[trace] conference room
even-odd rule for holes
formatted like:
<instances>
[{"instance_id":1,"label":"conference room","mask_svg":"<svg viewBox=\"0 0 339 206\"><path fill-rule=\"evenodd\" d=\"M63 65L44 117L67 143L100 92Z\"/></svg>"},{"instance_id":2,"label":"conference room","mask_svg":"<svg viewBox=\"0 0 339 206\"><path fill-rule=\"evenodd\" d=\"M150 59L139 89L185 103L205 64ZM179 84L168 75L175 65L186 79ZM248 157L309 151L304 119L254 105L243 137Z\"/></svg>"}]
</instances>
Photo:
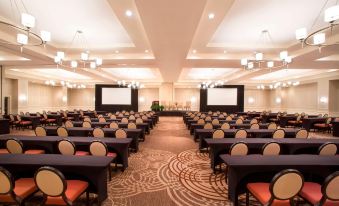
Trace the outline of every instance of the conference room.
<instances>
[{"instance_id":1,"label":"conference room","mask_svg":"<svg viewBox=\"0 0 339 206\"><path fill-rule=\"evenodd\" d=\"M0 0L0 205L32 205L175 206L249 206L265 205L339 206L339 0L81 0Z\"/></svg>"}]
</instances>

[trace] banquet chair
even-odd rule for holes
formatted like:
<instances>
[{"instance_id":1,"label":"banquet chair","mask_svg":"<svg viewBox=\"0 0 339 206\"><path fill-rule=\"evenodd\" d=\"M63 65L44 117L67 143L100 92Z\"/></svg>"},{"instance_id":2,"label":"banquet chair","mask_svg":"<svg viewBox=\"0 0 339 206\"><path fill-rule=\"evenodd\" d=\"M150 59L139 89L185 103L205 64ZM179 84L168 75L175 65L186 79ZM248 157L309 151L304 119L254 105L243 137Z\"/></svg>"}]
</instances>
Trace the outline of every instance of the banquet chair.
<instances>
[{"instance_id":1,"label":"banquet chair","mask_svg":"<svg viewBox=\"0 0 339 206\"><path fill-rule=\"evenodd\" d=\"M222 114L221 114L217 117L220 119L222 119L226 117Z\"/></svg>"},{"instance_id":2,"label":"banquet chair","mask_svg":"<svg viewBox=\"0 0 339 206\"><path fill-rule=\"evenodd\" d=\"M277 124L275 123L271 123L268 125L268 129L272 129L276 130L277 128Z\"/></svg>"},{"instance_id":3,"label":"banquet chair","mask_svg":"<svg viewBox=\"0 0 339 206\"><path fill-rule=\"evenodd\" d=\"M45 112L43 115L43 122L45 125L49 125L56 124L56 119L48 118L47 114Z\"/></svg>"},{"instance_id":4,"label":"banquet chair","mask_svg":"<svg viewBox=\"0 0 339 206\"><path fill-rule=\"evenodd\" d=\"M68 120L65 122L65 126L66 128L73 127L75 126L73 124L72 121Z\"/></svg>"},{"instance_id":5,"label":"banquet chair","mask_svg":"<svg viewBox=\"0 0 339 206\"><path fill-rule=\"evenodd\" d=\"M57 130L57 135L60 137L68 137L69 135L67 129L64 127L58 127Z\"/></svg>"},{"instance_id":6,"label":"banquet chair","mask_svg":"<svg viewBox=\"0 0 339 206\"><path fill-rule=\"evenodd\" d=\"M119 117L124 117L124 114L123 113L119 113L118 116Z\"/></svg>"},{"instance_id":7,"label":"banquet chair","mask_svg":"<svg viewBox=\"0 0 339 206\"><path fill-rule=\"evenodd\" d=\"M139 113L137 113L134 115L136 118L140 118L141 117Z\"/></svg>"},{"instance_id":8,"label":"banquet chair","mask_svg":"<svg viewBox=\"0 0 339 206\"><path fill-rule=\"evenodd\" d=\"M319 183L311 182L305 182L303 187L299 194L302 198L311 204L315 206L332 206L339 205L339 171L336 171L328 176L325 180L323 184L321 186Z\"/></svg>"},{"instance_id":9,"label":"banquet chair","mask_svg":"<svg viewBox=\"0 0 339 206\"><path fill-rule=\"evenodd\" d=\"M213 119L212 121L212 125L219 125L219 123L220 123L218 119Z\"/></svg>"},{"instance_id":10,"label":"banquet chair","mask_svg":"<svg viewBox=\"0 0 339 206\"><path fill-rule=\"evenodd\" d=\"M137 129L137 127L135 123L128 123L127 128L130 129Z\"/></svg>"},{"instance_id":11,"label":"banquet chair","mask_svg":"<svg viewBox=\"0 0 339 206\"><path fill-rule=\"evenodd\" d=\"M206 116L205 119L205 121L212 121L212 120L211 116Z\"/></svg>"},{"instance_id":12,"label":"banquet chair","mask_svg":"<svg viewBox=\"0 0 339 206\"><path fill-rule=\"evenodd\" d=\"M109 128L113 128L118 129L119 128L118 123L114 122L111 122L109 126Z\"/></svg>"},{"instance_id":13,"label":"banquet chair","mask_svg":"<svg viewBox=\"0 0 339 206\"><path fill-rule=\"evenodd\" d=\"M143 121L139 116L136 120L136 124L142 124L143 122Z\"/></svg>"},{"instance_id":14,"label":"banquet chair","mask_svg":"<svg viewBox=\"0 0 339 206\"><path fill-rule=\"evenodd\" d=\"M32 149L28 150L24 150L24 148L23 143L19 140L15 138L11 138L13 139L8 139L6 142L6 147L8 152L12 154L44 154L45 152L44 150Z\"/></svg>"},{"instance_id":15,"label":"banquet chair","mask_svg":"<svg viewBox=\"0 0 339 206\"><path fill-rule=\"evenodd\" d=\"M87 128L91 128L92 127L91 122L85 121L82 123L82 127Z\"/></svg>"},{"instance_id":16,"label":"banquet chair","mask_svg":"<svg viewBox=\"0 0 339 206\"><path fill-rule=\"evenodd\" d=\"M260 127L258 123L253 123L252 125L251 123L250 129L260 129Z\"/></svg>"},{"instance_id":17,"label":"banquet chair","mask_svg":"<svg viewBox=\"0 0 339 206\"><path fill-rule=\"evenodd\" d=\"M124 114L125 116L129 116L131 114L129 112L125 112Z\"/></svg>"},{"instance_id":18,"label":"banquet chair","mask_svg":"<svg viewBox=\"0 0 339 206\"><path fill-rule=\"evenodd\" d=\"M296 134L296 138L300 138L307 139L308 137L308 131L305 129L301 129L299 130L298 130Z\"/></svg>"},{"instance_id":19,"label":"banquet chair","mask_svg":"<svg viewBox=\"0 0 339 206\"><path fill-rule=\"evenodd\" d=\"M258 200L261 205L274 205L285 206L294 205L294 199L298 194L301 190L304 184L304 179L302 175L299 171L292 169L287 169L280 172L275 175L270 183L260 182L248 183L246 187L247 188L246 195L246 206L250 205L249 204L249 193L257 200Z\"/></svg>"},{"instance_id":20,"label":"banquet chair","mask_svg":"<svg viewBox=\"0 0 339 206\"><path fill-rule=\"evenodd\" d=\"M319 155L336 155L338 149L336 144L331 142L326 142L328 143L325 143L319 147L318 152Z\"/></svg>"},{"instance_id":21,"label":"banquet chair","mask_svg":"<svg viewBox=\"0 0 339 206\"><path fill-rule=\"evenodd\" d=\"M134 115L130 115L129 118L129 120L135 120L136 119Z\"/></svg>"},{"instance_id":22,"label":"banquet chair","mask_svg":"<svg viewBox=\"0 0 339 206\"><path fill-rule=\"evenodd\" d=\"M17 115L17 118L18 122L16 124L17 128L18 126L20 130L21 127L24 131L24 128L29 128L27 127L32 126L32 122L27 120L22 120L20 116L21 115Z\"/></svg>"},{"instance_id":23,"label":"banquet chair","mask_svg":"<svg viewBox=\"0 0 339 206\"><path fill-rule=\"evenodd\" d=\"M279 155L281 151L281 148L279 143L277 142L271 141L273 142L269 142L265 144L262 148L262 154L265 155Z\"/></svg>"},{"instance_id":24,"label":"banquet chair","mask_svg":"<svg viewBox=\"0 0 339 206\"><path fill-rule=\"evenodd\" d=\"M227 123L223 123L221 126L221 129L230 129L230 124L226 122Z\"/></svg>"},{"instance_id":25,"label":"banquet chair","mask_svg":"<svg viewBox=\"0 0 339 206\"><path fill-rule=\"evenodd\" d=\"M238 124L243 124L243 119L239 118L238 118L235 123L235 124L240 125Z\"/></svg>"},{"instance_id":26,"label":"banquet chair","mask_svg":"<svg viewBox=\"0 0 339 206\"><path fill-rule=\"evenodd\" d=\"M89 199L89 190L88 192L89 183L85 181L79 180L66 180L65 176L58 170L52 167L45 166L38 169L35 174L34 177L35 184L43 195L43 199L42 204L45 205L73 205L76 200L83 194L86 193L86 201L88 205Z\"/></svg>"},{"instance_id":27,"label":"banquet chair","mask_svg":"<svg viewBox=\"0 0 339 206\"><path fill-rule=\"evenodd\" d=\"M89 155L89 152L83 151L77 151L76 148L75 144L71 141L67 139L63 139L57 142L59 143L57 144L59 152L63 155L69 155L84 156Z\"/></svg>"},{"instance_id":28,"label":"banquet chair","mask_svg":"<svg viewBox=\"0 0 339 206\"><path fill-rule=\"evenodd\" d=\"M198 121L199 120L199 116L195 116L193 119L194 121Z\"/></svg>"},{"instance_id":29,"label":"banquet chair","mask_svg":"<svg viewBox=\"0 0 339 206\"><path fill-rule=\"evenodd\" d=\"M332 124L331 125L332 118L327 118L325 123L318 123L314 124L314 128L318 130L320 130L324 132L327 131L329 133L331 132Z\"/></svg>"},{"instance_id":30,"label":"banquet chair","mask_svg":"<svg viewBox=\"0 0 339 206\"><path fill-rule=\"evenodd\" d=\"M213 125L211 123L207 123L204 125L204 129L213 129Z\"/></svg>"},{"instance_id":31,"label":"banquet chair","mask_svg":"<svg viewBox=\"0 0 339 206\"><path fill-rule=\"evenodd\" d=\"M85 122L86 121L87 122L91 122L91 118L87 117L86 117L82 120Z\"/></svg>"},{"instance_id":32,"label":"banquet chair","mask_svg":"<svg viewBox=\"0 0 339 206\"><path fill-rule=\"evenodd\" d=\"M297 120L290 120L288 121L288 125L293 127L297 127L301 126L302 122L301 117L301 115L298 115L296 119Z\"/></svg>"},{"instance_id":33,"label":"banquet chair","mask_svg":"<svg viewBox=\"0 0 339 206\"><path fill-rule=\"evenodd\" d=\"M272 138L275 139L284 138L285 136L285 131L282 129L276 129L273 133Z\"/></svg>"},{"instance_id":34,"label":"banquet chair","mask_svg":"<svg viewBox=\"0 0 339 206\"><path fill-rule=\"evenodd\" d=\"M35 131L36 136L47 136L47 132L45 128L40 126L37 126L34 131Z\"/></svg>"},{"instance_id":35,"label":"banquet chair","mask_svg":"<svg viewBox=\"0 0 339 206\"><path fill-rule=\"evenodd\" d=\"M93 132L93 136L97 138L104 138L105 136L105 134L102 128L98 127L94 128Z\"/></svg>"},{"instance_id":36,"label":"banquet chair","mask_svg":"<svg viewBox=\"0 0 339 206\"><path fill-rule=\"evenodd\" d=\"M11 173L7 170L4 168L0 166L0 186L1 184L0 193L0 204L11 205L15 204L16 205L24 205L25 201L31 196L35 193L36 193L38 189L35 184L33 178L20 178L15 180Z\"/></svg>"},{"instance_id":37,"label":"banquet chair","mask_svg":"<svg viewBox=\"0 0 339 206\"><path fill-rule=\"evenodd\" d=\"M200 117L201 119L205 119L206 118L206 114L201 114Z\"/></svg>"},{"instance_id":38,"label":"banquet chair","mask_svg":"<svg viewBox=\"0 0 339 206\"><path fill-rule=\"evenodd\" d=\"M111 114L110 119L116 120L117 119L116 115L112 115Z\"/></svg>"},{"instance_id":39,"label":"banquet chair","mask_svg":"<svg viewBox=\"0 0 339 206\"><path fill-rule=\"evenodd\" d=\"M115 137L118 138L127 138L127 134L125 130L121 129L117 129L115 132Z\"/></svg>"},{"instance_id":40,"label":"banquet chair","mask_svg":"<svg viewBox=\"0 0 339 206\"><path fill-rule=\"evenodd\" d=\"M237 117L242 120L244 120L244 117L242 116Z\"/></svg>"},{"instance_id":41,"label":"banquet chair","mask_svg":"<svg viewBox=\"0 0 339 206\"><path fill-rule=\"evenodd\" d=\"M104 117L100 117L98 121L101 122L106 122L106 119Z\"/></svg>"},{"instance_id":42,"label":"banquet chair","mask_svg":"<svg viewBox=\"0 0 339 206\"><path fill-rule=\"evenodd\" d=\"M224 131L222 129L218 129L214 131L212 137L214 139L224 138Z\"/></svg>"},{"instance_id":43,"label":"banquet chair","mask_svg":"<svg viewBox=\"0 0 339 206\"><path fill-rule=\"evenodd\" d=\"M250 124L258 123L258 120L256 119L252 119L250 122Z\"/></svg>"},{"instance_id":44,"label":"banquet chair","mask_svg":"<svg viewBox=\"0 0 339 206\"><path fill-rule=\"evenodd\" d=\"M9 153L7 149L0 149L0 154L8 154Z\"/></svg>"},{"instance_id":45,"label":"banquet chair","mask_svg":"<svg viewBox=\"0 0 339 206\"><path fill-rule=\"evenodd\" d=\"M233 118L231 116L227 116L226 119L226 121L231 121Z\"/></svg>"},{"instance_id":46,"label":"banquet chair","mask_svg":"<svg viewBox=\"0 0 339 206\"><path fill-rule=\"evenodd\" d=\"M199 119L197 122L197 124L202 125L204 125L205 124L205 120L203 119Z\"/></svg>"},{"instance_id":47,"label":"banquet chair","mask_svg":"<svg viewBox=\"0 0 339 206\"><path fill-rule=\"evenodd\" d=\"M121 123L128 123L128 119L126 118L122 118L121 121Z\"/></svg>"},{"instance_id":48,"label":"banquet chair","mask_svg":"<svg viewBox=\"0 0 339 206\"><path fill-rule=\"evenodd\" d=\"M113 157L113 161L111 162L115 163L115 167L117 167L116 159L117 157L117 153L111 152L109 152L107 145L103 142L99 140L93 140L89 147L90 153L93 156L104 156ZM111 181L112 171L110 164L108 168L109 170L109 177Z\"/></svg>"},{"instance_id":49,"label":"banquet chair","mask_svg":"<svg viewBox=\"0 0 339 206\"><path fill-rule=\"evenodd\" d=\"M141 117L143 121L149 120L147 119L149 118L145 115L144 115Z\"/></svg>"},{"instance_id":50,"label":"banquet chair","mask_svg":"<svg viewBox=\"0 0 339 206\"><path fill-rule=\"evenodd\" d=\"M231 145L230 149L229 150L229 155L234 156L246 156L248 154L249 148L248 150L248 145L244 142L242 140ZM228 180L228 167L226 163L225 179L227 184ZM221 165L220 166L221 168Z\"/></svg>"},{"instance_id":51,"label":"banquet chair","mask_svg":"<svg viewBox=\"0 0 339 206\"><path fill-rule=\"evenodd\" d=\"M97 118L99 119L105 117L101 114L96 116L98 117Z\"/></svg>"},{"instance_id":52,"label":"banquet chair","mask_svg":"<svg viewBox=\"0 0 339 206\"><path fill-rule=\"evenodd\" d=\"M247 131L243 129L238 129L235 133L234 139L235 138L247 138Z\"/></svg>"},{"instance_id":53,"label":"banquet chair","mask_svg":"<svg viewBox=\"0 0 339 206\"><path fill-rule=\"evenodd\" d=\"M18 128L17 125L19 122L17 119L16 121L14 115L11 114L9 115L10 119L10 124L12 127L13 130L14 126L17 128Z\"/></svg>"}]
</instances>

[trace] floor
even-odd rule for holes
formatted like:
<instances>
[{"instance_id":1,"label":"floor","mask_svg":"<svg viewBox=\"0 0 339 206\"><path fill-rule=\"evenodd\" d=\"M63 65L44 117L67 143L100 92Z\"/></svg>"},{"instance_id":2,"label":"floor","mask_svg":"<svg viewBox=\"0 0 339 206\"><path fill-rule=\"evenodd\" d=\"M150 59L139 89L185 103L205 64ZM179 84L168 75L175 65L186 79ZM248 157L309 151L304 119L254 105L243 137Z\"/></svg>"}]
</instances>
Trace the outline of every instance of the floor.
<instances>
[{"instance_id":1,"label":"floor","mask_svg":"<svg viewBox=\"0 0 339 206\"><path fill-rule=\"evenodd\" d=\"M210 168L208 153L198 153L198 144L194 142L192 137L186 128L181 117L160 117L160 121L150 134L146 136L146 141L141 143L141 147L139 153L131 153L129 160L129 166L124 172L116 171L113 175L112 181L108 183L109 198L102 204L106 206L163 206L172 206L176 205L187 206L206 206L231 205L227 200L227 186L225 182L225 177L223 173L214 174ZM331 134L314 133L310 133L310 138L331 138ZM34 135L34 132L30 130L21 131L13 130L12 134L29 134ZM255 201L251 199L251 205L258 205ZM242 205L245 205L244 197L241 197ZM83 206L83 201L78 204Z\"/></svg>"}]
</instances>

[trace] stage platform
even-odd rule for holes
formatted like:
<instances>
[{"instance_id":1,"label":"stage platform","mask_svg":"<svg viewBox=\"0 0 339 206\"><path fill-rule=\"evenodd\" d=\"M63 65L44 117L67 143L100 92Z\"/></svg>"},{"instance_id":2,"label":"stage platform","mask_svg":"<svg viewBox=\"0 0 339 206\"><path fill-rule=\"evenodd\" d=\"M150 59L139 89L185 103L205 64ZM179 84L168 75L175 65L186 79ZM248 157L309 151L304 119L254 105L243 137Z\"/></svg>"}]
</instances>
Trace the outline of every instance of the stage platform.
<instances>
[{"instance_id":1,"label":"stage platform","mask_svg":"<svg viewBox=\"0 0 339 206\"><path fill-rule=\"evenodd\" d=\"M162 111L156 112L160 115L158 116L182 116L188 111L178 110L173 110L169 111Z\"/></svg>"}]
</instances>

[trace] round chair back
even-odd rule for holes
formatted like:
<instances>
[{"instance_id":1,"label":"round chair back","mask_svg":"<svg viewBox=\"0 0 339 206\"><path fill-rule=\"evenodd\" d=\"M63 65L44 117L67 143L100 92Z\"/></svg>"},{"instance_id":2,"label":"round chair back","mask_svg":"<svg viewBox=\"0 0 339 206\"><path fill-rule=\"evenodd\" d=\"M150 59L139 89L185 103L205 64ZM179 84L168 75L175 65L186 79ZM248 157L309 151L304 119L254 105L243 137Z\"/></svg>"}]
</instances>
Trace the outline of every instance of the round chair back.
<instances>
[{"instance_id":1,"label":"round chair back","mask_svg":"<svg viewBox=\"0 0 339 206\"><path fill-rule=\"evenodd\" d=\"M64 175L58 170L54 168L45 166L47 167L43 167L39 168L34 177L36 185L43 194L54 197L61 196L65 191L67 187L67 184Z\"/></svg>"},{"instance_id":2,"label":"round chair back","mask_svg":"<svg viewBox=\"0 0 339 206\"><path fill-rule=\"evenodd\" d=\"M219 124L219 120L217 119L213 119L212 124L214 125L218 125Z\"/></svg>"},{"instance_id":3,"label":"round chair back","mask_svg":"<svg viewBox=\"0 0 339 206\"><path fill-rule=\"evenodd\" d=\"M110 119L116 119L116 115L112 115L111 114Z\"/></svg>"},{"instance_id":4,"label":"round chair back","mask_svg":"<svg viewBox=\"0 0 339 206\"><path fill-rule=\"evenodd\" d=\"M127 128L130 129L136 129L137 127L135 123L128 123L128 124Z\"/></svg>"},{"instance_id":5,"label":"round chair back","mask_svg":"<svg viewBox=\"0 0 339 206\"><path fill-rule=\"evenodd\" d=\"M235 138L246 138L247 136L247 131L243 129L238 129L240 130L237 130L235 134Z\"/></svg>"},{"instance_id":6,"label":"round chair back","mask_svg":"<svg viewBox=\"0 0 339 206\"><path fill-rule=\"evenodd\" d=\"M9 153L16 154L22 154L23 152L23 145L21 141L17 139L13 138L14 139L8 139L6 142L6 147Z\"/></svg>"},{"instance_id":7,"label":"round chair back","mask_svg":"<svg viewBox=\"0 0 339 206\"><path fill-rule=\"evenodd\" d=\"M129 120L135 120L136 119L134 115L130 115L129 118Z\"/></svg>"},{"instance_id":8,"label":"round chair back","mask_svg":"<svg viewBox=\"0 0 339 206\"><path fill-rule=\"evenodd\" d=\"M58 127L57 130L57 135L60 137L68 137L68 132L66 128L64 127Z\"/></svg>"},{"instance_id":9,"label":"round chair back","mask_svg":"<svg viewBox=\"0 0 339 206\"><path fill-rule=\"evenodd\" d=\"M66 128L73 127L75 126L73 124L72 121L68 120L65 122L65 126Z\"/></svg>"},{"instance_id":10,"label":"round chair back","mask_svg":"<svg viewBox=\"0 0 339 206\"><path fill-rule=\"evenodd\" d=\"M268 129L272 129L276 130L277 128L277 124L275 123L271 123L268 125Z\"/></svg>"},{"instance_id":11,"label":"round chair back","mask_svg":"<svg viewBox=\"0 0 339 206\"><path fill-rule=\"evenodd\" d=\"M146 121L147 119L148 121L148 117L145 115L143 115L142 118L142 120Z\"/></svg>"},{"instance_id":12,"label":"round chair back","mask_svg":"<svg viewBox=\"0 0 339 206\"><path fill-rule=\"evenodd\" d=\"M211 123L207 123L204 125L204 129L213 129L213 125Z\"/></svg>"},{"instance_id":13,"label":"round chair back","mask_svg":"<svg viewBox=\"0 0 339 206\"><path fill-rule=\"evenodd\" d=\"M205 121L211 121L213 119L209 116L208 115L205 119Z\"/></svg>"},{"instance_id":14,"label":"round chair back","mask_svg":"<svg viewBox=\"0 0 339 206\"><path fill-rule=\"evenodd\" d=\"M266 143L263 147L262 152L263 155L279 155L281 150L279 143L275 142L270 142Z\"/></svg>"},{"instance_id":15,"label":"round chair back","mask_svg":"<svg viewBox=\"0 0 339 206\"><path fill-rule=\"evenodd\" d=\"M251 123L250 129L260 129L260 127L258 123L253 123L252 125Z\"/></svg>"},{"instance_id":16,"label":"round chair back","mask_svg":"<svg viewBox=\"0 0 339 206\"><path fill-rule=\"evenodd\" d=\"M36 136L47 136L47 133L45 128L40 126L39 126L35 128L35 132Z\"/></svg>"},{"instance_id":17,"label":"round chair back","mask_svg":"<svg viewBox=\"0 0 339 206\"><path fill-rule=\"evenodd\" d=\"M250 124L258 123L258 120L256 119L252 119L250 122Z\"/></svg>"},{"instance_id":18,"label":"round chair back","mask_svg":"<svg viewBox=\"0 0 339 206\"><path fill-rule=\"evenodd\" d=\"M339 171L337 171L333 173L326 178L324 183L322 186L321 190L323 194L323 196L330 200L335 201L339 201L339 192L338 194L339 188Z\"/></svg>"},{"instance_id":19,"label":"round chair back","mask_svg":"<svg viewBox=\"0 0 339 206\"><path fill-rule=\"evenodd\" d=\"M97 141L93 141L90 145L90 151L91 155L96 156L106 156L108 152L107 145L103 142L99 141L95 140Z\"/></svg>"},{"instance_id":20,"label":"round chair back","mask_svg":"<svg viewBox=\"0 0 339 206\"><path fill-rule=\"evenodd\" d=\"M305 129L301 129L299 130L298 130L296 134L296 138L304 138L304 139L308 138L308 131Z\"/></svg>"},{"instance_id":21,"label":"round chair back","mask_svg":"<svg viewBox=\"0 0 339 206\"><path fill-rule=\"evenodd\" d=\"M0 195L5 195L9 193L13 190L14 186L13 181L14 183L14 180L11 174L7 170L2 167L0 167L0 186L1 184L0 191Z\"/></svg>"},{"instance_id":22,"label":"round chair back","mask_svg":"<svg viewBox=\"0 0 339 206\"><path fill-rule=\"evenodd\" d=\"M230 124L228 123L223 123L221 127L221 129L230 129Z\"/></svg>"},{"instance_id":23,"label":"round chair back","mask_svg":"<svg viewBox=\"0 0 339 206\"><path fill-rule=\"evenodd\" d=\"M203 119L199 119L197 122L197 124L202 125L204 125L205 124L205 120Z\"/></svg>"},{"instance_id":24,"label":"round chair back","mask_svg":"<svg viewBox=\"0 0 339 206\"><path fill-rule=\"evenodd\" d=\"M143 122L143 121L139 116L136 120L136 124L142 124Z\"/></svg>"},{"instance_id":25,"label":"round chair back","mask_svg":"<svg viewBox=\"0 0 339 206\"><path fill-rule=\"evenodd\" d=\"M285 131L282 129L278 129L274 131L273 136L274 139L284 138L285 136Z\"/></svg>"},{"instance_id":26,"label":"round chair back","mask_svg":"<svg viewBox=\"0 0 339 206\"><path fill-rule=\"evenodd\" d=\"M319 147L318 154L321 155L336 155L337 153L337 149L338 151L337 147L335 143L328 142L326 143L325 143Z\"/></svg>"},{"instance_id":27,"label":"round chair back","mask_svg":"<svg viewBox=\"0 0 339 206\"><path fill-rule=\"evenodd\" d=\"M236 155L234 156L243 155L247 155L248 153L248 147L246 143L241 141L233 144L232 143L229 153L231 155Z\"/></svg>"},{"instance_id":28,"label":"round chair back","mask_svg":"<svg viewBox=\"0 0 339 206\"><path fill-rule=\"evenodd\" d=\"M76 151L74 143L69 140L65 139L58 141L58 148L60 153L64 155L74 155Z\"/></svg>"},{"instance_id":29,"label":"round chair back","mask_svg":"<svg viewBox=\"0 0 339 206\"><path fill-rule=\"evenodd\" d=\"M117 129L119 130L116 130L115 135L116 138L127 138L127 134L125 130L121 129Z\"/></svg>"},{"instance_id":30,"label":"round chair back","mask_svg":"<svg viewBox=\"0 0 339 206\"><path fill-rule=\"evenodd\" d=\"M111 122L109 126L111 127L109 128L113 128L118 129L119 128L118 123L114 122Z\"/></svg>"},{"instance_id":31,"label":"round chair back","mask_svg":"<svg viewBox=\"0 0 339 206\"><path fill-rule=\"evenodd\" d=\"M106 122L106 119L104 117L100 117L99 120L99 122Z\"/></svg>"},{"instance_id":32,"label":"round chair back","mask_svg":"<svg viewBox=\"0 0 339 206\"><path fill-rule=\"evenodd\" d=\"M85 117L83 121L86 122L84 121L91 122L91 119L89 117Z\"/></svg>"},{"instance_id":33,"label":"round chair back","mask_svg":"<svg viewBox=\"0 0 339 206\"><path fill-rule=\"evenodd\" d=\"M213 137L212 135L213 139L221 138L224 138L224 131L220 129L215 130L213 133Z\"/></svg>"},{"instance_id":34,"label":"round chair back","mask_svg":"<svg viewBox=\"0 0 339 206\"><path fill-rule=\"evenodd\" d=\"M221 114L217 117L222 119L225 118L223 114Z\"/></svg>"},{"instance_id":35,"label":"round chair back","mask_svg":"<svg viewBox=\"0 0 339 206\"><path fill-rule=\"evenodd\" d=\"M121 123L128 123L128 119L126 118L122 118L121 121Z\"/></svg>"},{"instance_id":36,"label":"round chair back","mask_svg":"<svg viewBox=\"0 0 339 206\"><path fill-rule=\"evenodd\" d=\"M87 128L91 128L92 126L91 127L91 123L92 122L84 121L82 125L82 127Z\"/></svg>"},{"instance_id":37,"label":"round chair back","mask_svg":"<svg viewBox=\"0 0 339 206\"><path fill-rule=\"evenodd\" d=\"M123 117L125 115L123 113L119 113L118 116L119 117Z\"/></svg>"},{"instance_id":38,"label":"round chair back","mask_svg":"<svg viewBox=\"0 0 339 206\"><path fill-rule=\"evenodd\" d=\"M302 188L304 183L304 179L302 175L299 171L292 169L288 169L282 171L275 175L271 182L270 187L270 191L274 198L275 199L282 200L286 200L291 199L297 195L300 191Z\"/></svg>"},{"instance_id":39,"label":"round chair back","mask_svg":"<svg viewBox=\"0 0 339 206\"><path fill-rule=\"evenodd\" d=\"M227 121L231 121L232 119L232 117L231 116L227 116L226 119Z\"/></svg>"},{"instance_id":40,"label":"round chair back","mask_svg":"<svg viewBox=\"0 0 339 206\"><path fill-rule=\"evenodd\" d=\"M94 128L93 132L93 136L99 138L101 138L105 137L105 136L104 132L102 128L97 127L95 128Z\"/></svg>"},{"instance_id":41,"label":"round chair back","mask_svg":"<svg viewBox=\"0 0 339 206\"><path fill-rule=\"evenodd\" d=\"M194 121L198 121L199 120L199 116L195 116L193 119Z\"/></svg>"},{"instance_id":42,"label":"round chair back","mask_svg":"<svg viewBox=\"0 0 339 206\"><path fill-rule=\"evenodd\" d=\"M243 119L239 118L238 118L235 123L236 124L243 124Z\"/></svg>"}]
</instances>

